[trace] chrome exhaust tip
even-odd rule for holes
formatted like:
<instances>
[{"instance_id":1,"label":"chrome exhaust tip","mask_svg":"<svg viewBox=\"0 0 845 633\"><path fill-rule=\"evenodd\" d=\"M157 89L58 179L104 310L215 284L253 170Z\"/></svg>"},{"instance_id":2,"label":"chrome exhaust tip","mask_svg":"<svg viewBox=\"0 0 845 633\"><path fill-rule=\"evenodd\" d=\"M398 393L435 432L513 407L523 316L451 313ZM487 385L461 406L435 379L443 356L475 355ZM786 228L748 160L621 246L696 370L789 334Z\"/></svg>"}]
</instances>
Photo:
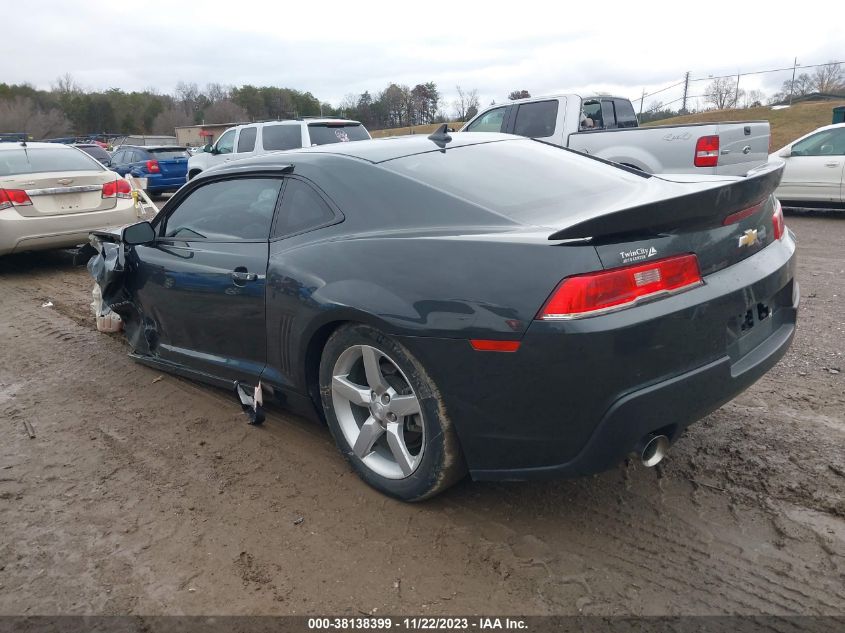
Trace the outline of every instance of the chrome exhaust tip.
<instances>
[{"instance_id":1,"label":"chrome exhaust tip","mask_svg":"<svg viewBox=\"0 0 845 633\"><path fill-rule=\"evenodd\" d=\"M653 467L660 463L665 457L669 447L669 440L667 436L663 435L649 435L644 438L641 445L642 447L640 454L641 463L646 467Z\"/></svg>"}]
</instances>

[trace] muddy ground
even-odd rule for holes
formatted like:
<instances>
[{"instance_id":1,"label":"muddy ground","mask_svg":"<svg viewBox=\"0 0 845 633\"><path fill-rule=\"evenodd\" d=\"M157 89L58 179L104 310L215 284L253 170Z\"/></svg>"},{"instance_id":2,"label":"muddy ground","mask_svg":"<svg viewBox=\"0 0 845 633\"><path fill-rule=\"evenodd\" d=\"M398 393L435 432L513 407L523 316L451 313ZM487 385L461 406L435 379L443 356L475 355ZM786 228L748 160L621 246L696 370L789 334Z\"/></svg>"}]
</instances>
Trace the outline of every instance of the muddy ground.
<instances>
[{"instance_id":1,"label":"muddy ground","mask_svg":"<svg viewBox=\"0 0 845 633\"><path fill-rule=\"evenodd\" d=\"M250 427L230 395L132 363L121 337L96 333L88 306L92 281L62 252L2 258L0 267L0 614L300 614L305 613L448 614L722 614L726 613L845 614L845 217L790 217L787 221L800 237L801 320L794 346L780 364L748 392L690 429L656 470L631 464L588 479L539 483L478 484L466 481L435 500L412 506L389 500L363 485L339 456L325 428L281 411L272 411L264 427ZM23 421L30 421L37 437L30 439Z\"/></svg>"}]
</instances>

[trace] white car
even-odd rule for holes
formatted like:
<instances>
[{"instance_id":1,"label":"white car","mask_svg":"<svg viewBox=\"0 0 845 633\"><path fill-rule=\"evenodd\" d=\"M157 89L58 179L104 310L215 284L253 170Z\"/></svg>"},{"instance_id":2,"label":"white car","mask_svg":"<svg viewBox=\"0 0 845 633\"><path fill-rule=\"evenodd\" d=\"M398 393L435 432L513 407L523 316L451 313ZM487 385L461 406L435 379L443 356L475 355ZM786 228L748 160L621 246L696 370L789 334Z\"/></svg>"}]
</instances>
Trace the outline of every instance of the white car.
<instances>
[{"instance_id":1,"label":"white car","mask_svg":"<svg viewBox=\"0 0 845 633\"><path fill-rule=\"evenodd\" d=\"M295 120L273 121L240 125L227 129L213 145L206 146L203 151L191 156L188 163L188 180L205 170L229 161L267 153L348 141L367 140L372 138L366 128L359 122L345 119L323 118L305 118Z\"/></svg>"},{"instance_id":2,"label":"white car","mask_svg":"<svg viewBox=\"0 0 845 633\"><path fill-rule=\"evenodd\" d=\"M782 159L785 163L782 181L775 194L785 205L796 206L800 205L839 206L845 204L845 122L822 127L800 138L772 154L770 158Z\"/></svg>"},{"instance_id":3,"label":"white car","mask_svg":"<svg viewBox=\"0 0 845 633\"><path fill-rule=\"evenodd\" d=\"M53 143L0 142L0 255L35 250L70 247L87 243L89 232L96 229L123 225L138 221L129 183L83 151L71 146Z\"/></svg>"}]
</instances>

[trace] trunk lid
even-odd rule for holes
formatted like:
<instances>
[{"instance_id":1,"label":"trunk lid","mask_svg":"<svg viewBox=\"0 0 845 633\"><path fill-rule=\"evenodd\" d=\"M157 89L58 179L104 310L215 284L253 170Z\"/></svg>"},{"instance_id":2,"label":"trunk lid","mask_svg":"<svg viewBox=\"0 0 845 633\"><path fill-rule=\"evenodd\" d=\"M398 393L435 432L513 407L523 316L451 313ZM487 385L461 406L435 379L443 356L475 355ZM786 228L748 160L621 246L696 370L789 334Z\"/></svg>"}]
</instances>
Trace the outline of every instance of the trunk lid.
<instances>
[{"instance_id":1,"label":"trunk lid","mask_svg":"<svg viewBox=\"0 0 845 633\"><path fill-rule=\"evenodd\" d=\"M187 151L182 149L178 150L169 149L165 150L153 150L149 152L158 163L161 174L168 177L173 177L184 176L187 174L188 158Z\"/></svg>"},{"instance_id":2,"label":"trunk lid","mask_svg":"<svg viewBox=\"0 0 845 633\"><path fill-rule=\"evenodd\" d=\"M655 200L632 207L594 215L557 231L549 239L578 239L591 238L604 268L609 269L636 264L680 254L693 253L697 256L701 273L705 275L734 264L758 252L774 241L772 218L776 205L772 194L780 180L783 164L771 164L763 167L747 178L726 180L714 177L679 176L674 179L665 176L659 179L681 195Z\"/></svg>"},{"instance_id":3,"label":"trunk lid","mask_svg":"<svg viewBox=\"0 0 845 633\"><path fill-rule=\"evenodd\" d=\"M116 207L116 198L102 198L102 188L105 183L120 178L112 172L104 171L100 172L82 172L64 173L54 172L31 174L22 181L17 181L14 187L24 189L32 202L32 206L20 206L15 209L24 217L32 217L71 214L106 210ZM12 184L5 185L11 189Z\"/></svg>"}]
</instances>

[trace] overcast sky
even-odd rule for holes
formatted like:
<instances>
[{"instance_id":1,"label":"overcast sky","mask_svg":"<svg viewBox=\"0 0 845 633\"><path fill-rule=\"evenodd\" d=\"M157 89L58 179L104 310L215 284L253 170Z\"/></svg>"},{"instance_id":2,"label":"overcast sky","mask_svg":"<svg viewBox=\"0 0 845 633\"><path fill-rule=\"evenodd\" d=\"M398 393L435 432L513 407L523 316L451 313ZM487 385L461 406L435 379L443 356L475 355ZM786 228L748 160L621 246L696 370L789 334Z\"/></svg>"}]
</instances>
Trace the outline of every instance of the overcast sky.
<instances>
[{"instance_id":1,"label":"overcast sky","mask_svg":"<svg viewBox=\"0 0 845 633\"><path fill-rule=\"evenodd\" d=\"M803 65L845 59L845 37L842 30L845 7L839 0L796 3L700 2L521 2L334 2L327 0L308 2L203 1L115 0L38 1L2 0L4 53L0 69L0 83L30 83L48 89L58 76L69 73L86 89L152 89L171 94L177 82L270 85L297 88L337 105L347 93L380 92L389 82L411 85L434 80L448 102L454 97L455 85L478 89L482 104L504 100L512 89L527 89L534 95L562 92L609 92L633 98L681 80L686 70L698 77L791 66L795 55ZM743 78L742 88L774 92L791 72ZM679 87L646 99L668 102L680 96ZM703 93L706 81L692 85L692 94Z\"/></svg>"}]
</instances>

